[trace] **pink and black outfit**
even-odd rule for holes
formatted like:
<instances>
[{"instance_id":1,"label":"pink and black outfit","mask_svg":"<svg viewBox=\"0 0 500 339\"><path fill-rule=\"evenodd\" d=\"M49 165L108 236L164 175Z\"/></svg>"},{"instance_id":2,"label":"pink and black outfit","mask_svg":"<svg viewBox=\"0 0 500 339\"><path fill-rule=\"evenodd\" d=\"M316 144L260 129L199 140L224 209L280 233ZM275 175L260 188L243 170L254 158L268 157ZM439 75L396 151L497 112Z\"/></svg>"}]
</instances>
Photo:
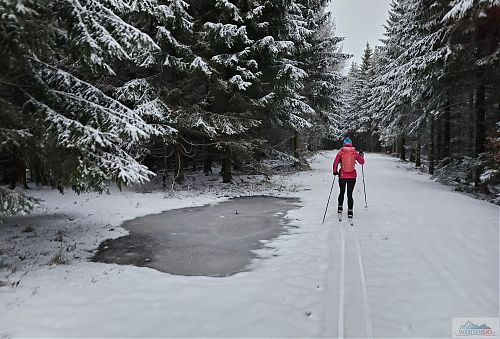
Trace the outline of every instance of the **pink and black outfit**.
<instances>
[{"instance_id":1,"label":"pink and black outfit","mask_svg":"<svg viewBox=\"0 0 500 339\"><path fill-rule=\"evenodd\" d=\"M351 219L353 215L353 207L354 203L352 195L356 182L357 174L355 168L355 163L357 162L362 165L365 163L363 153L356 151L349 137L344 140L344 145L340 151L336 155L333 165L333 175L339 175L339 181L340 193L338 199L338 212L342 214L345 191L347 185L348 207L348 215ZM339 163L341 164L340 172L337 171Z\"/></svg>"}]
</instances>

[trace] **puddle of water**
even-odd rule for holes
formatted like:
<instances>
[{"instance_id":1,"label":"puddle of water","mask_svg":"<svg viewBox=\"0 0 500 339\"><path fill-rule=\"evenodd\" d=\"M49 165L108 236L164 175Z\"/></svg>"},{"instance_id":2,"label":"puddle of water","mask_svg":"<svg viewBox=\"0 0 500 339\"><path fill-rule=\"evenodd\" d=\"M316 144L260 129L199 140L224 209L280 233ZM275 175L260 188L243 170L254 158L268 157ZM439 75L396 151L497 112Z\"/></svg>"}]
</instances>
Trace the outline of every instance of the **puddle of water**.
<instances>
[{"instance_id":1,"label":"puddle of water","mask_svg":"<svg viewBox=\"0 0 500 339\"><path fill-rule=\"evenodd\" d=\"M271 240L285 230L286 220L282 218L287 211L298 208L299 199L258 196L237 198L218 204L172 210L158 214L145 216L124 222L122 226L130 232L127 236L103 242L91 261L150 267L171 274L191 276L210 276L214 277L229 276L245 270L250 261L256 257L252 251L263 247L261 240Z\"/></svg>"}]
</instances>

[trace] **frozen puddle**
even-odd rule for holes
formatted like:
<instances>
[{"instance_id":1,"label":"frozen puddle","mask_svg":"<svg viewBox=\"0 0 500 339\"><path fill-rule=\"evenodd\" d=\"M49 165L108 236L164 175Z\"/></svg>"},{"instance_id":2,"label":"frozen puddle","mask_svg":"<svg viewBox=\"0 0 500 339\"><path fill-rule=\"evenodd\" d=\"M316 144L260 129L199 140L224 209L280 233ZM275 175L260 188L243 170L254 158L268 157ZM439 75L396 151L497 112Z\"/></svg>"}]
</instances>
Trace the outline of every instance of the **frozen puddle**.
<instances>
[{"instance_id":1,"label":"frozen puddle","mask_svg":"<svg viewBox=\"0 0 500 339\"><path fill-rule=\"evenodd\" d=\"M92 261L125 265L147 266L170 274L194 276L228 276L245 270L251 259L257 258L253 251L262 247L262 240L269 240L278 236L284 229L287 220L282 218L288 211L299 207L295 198L280 198L260 196L237 198L214 205L173 210L158 214L141 217L125 222L122 226L130 232L127 236L112 240L108 240L102 243Z\"/></svg>"}]
</instances>

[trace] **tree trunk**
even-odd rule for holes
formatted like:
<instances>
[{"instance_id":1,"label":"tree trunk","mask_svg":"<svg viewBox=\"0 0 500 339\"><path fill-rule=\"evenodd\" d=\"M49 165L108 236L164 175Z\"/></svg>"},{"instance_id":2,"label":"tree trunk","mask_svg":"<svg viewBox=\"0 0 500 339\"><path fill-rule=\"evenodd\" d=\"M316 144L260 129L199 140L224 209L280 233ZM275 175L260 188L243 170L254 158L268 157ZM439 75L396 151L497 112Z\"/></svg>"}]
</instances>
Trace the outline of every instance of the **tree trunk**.
<instances>
[{"instance_id":1,"label":"tree trunk","mask_svg":"<svg viewBox=\"0 0 500 339\"><path fill-rule=\"evenodd\" d=\"M468 131L467 148L469 152L469 154L472 154L474 150L474 127L475 123L474 104L474 93L473 90L469 97L469 112Z\"/></svg>"},{"instance_id":2,"label":"tree trunk","mask_svg":"<svg viewBox=\"0 0 500 339\"><path fill-rule=\"evenodd\" d=\"M223 183L230 183L232 179L231 166L231 159L229 155L229 151L225 150L227 151L225 152L222 164L222 171Z\"/></svg>"},{"instance_id":3,"label":"tree trunk","mask_svg":"<svg viewBox=\"0 0 500 339\"><path fill-rule=\"evenodd\" d=\"M450 157L451 153L451 138L450 134L451 126L450 128L451 112L451 106L450 108L451 103L450 98L448 93L445 103L445 105L443 117L443 141L442 158Z\"/></svg>"},{"instance_id":4,"label":"tree trunk","mask_svg":"<svg viewBox=\"0 0 500 339\"><path fill-rule=\"evenodd\" d=\"M209 147L205 145L204 147L203 145L204 155L203 164L203 168L205 175L213 174L212 167L212 160L211 155L209 152ZM206 137L205 142L206 144L210 143L210 139Z\"/></svg>"},{"instance_id":5,"label":"tree trunk","mask_svg":"<svg viewBox=\"0 0 500 339\"><path fill-rule=\"evenodd\" d=\"M442 130L442 116L440 115L436 117L435 118L434 134L435 140L435 161L439 162L442 158L443 151L442 134L441 136Z\"/></svg>"},{"instance_id":6,"label":"tree trunk","mask_svg":"<svg viewBox=\"0 0 500 339\"><path fill-rule=\"evenodd\" d=\"M177 183L181 183L184 179L183 167L182 158L182 153L181 146L179 143L176 145L175 158L175 172L174 176Z\"/></svg>"},{"instance_id":7,"label":"tree trunk","mask_svg":"<svg viewBox=\"0 0 500 339\"><path fill-rule=\"evenodd\" d=\"M420 127L417 131L417 136L415 154L416 152L415 166L418 167L416 168L421 167L421 136Z\"/></svg>"},{"instance_id":8,"label":"tree trunk","mask_svg":"<svg viewBox=\"0 0 500 339\"><path fill-rule=\"evenodd\" d=\"M297 160L296 162L295 160L294 166L298 166L300 163L299 158L300 160L299 145L299 135L298 131L294 130L293 145L294 156Z\"/></svg>"},{"instance_id":9,"label":"tree trunk","mask_svg":"<svg viewBox=\"0 0 500 339\"><path fill-rule=\"evenodd\" d=\"M405 145L406 139L404 135L401 135L400 140L400 156L401 160L406 161L406 149Z\"/></svg>"},{"instance_id":10,"label":"tree trunk","mask_svg":"<svg viewBox=\"0 0 500 339\"><path fill-rule=\"evenodd\" d=\"M212 161L210 156L208 155L206 155L204 161L204 167L203 165L205 175L208 175L213 173L212 168Z\"/></svg>"},{"instance_id":11,"label":"tree trunk","mask_svg":"<svg viewBox=\"0 0 500 339\"><path fill-rule=\"evenodd\" d=\"M485 151L486 135L485 117L486 105L486 93L484 81L482 74L479 74L479 84L477 88L476 95L477 99L476 104L475 129L476 129L475 138L475 147L474 151L476 158ZM475 170L474 181L475 185L477 188L480 184L481 169L479 165Z\"/></svg>"},{"instance_id":12,"label":"tree trunk","mask_svg":"<svg viewBox=\"0 0 500 339\"><path fill-rule=\"evenodd\" d=\"M412 162L416 162L416 141L415 139L415 143L411 141L410 143L412 146L410 148L409 157L409 161Z\"/></svg>"},{"instance_id":13,"label":"tree trunk","mask_svg":"<svg viewBox=\"0 0 500 339\"><path fill-rule=\"evenodd\" d=\"M164 167L164 171L162 177L162 184L163 188L166 188L167 186L167 182L168 164L168 150L166 142L164 145L163 163Z\"/></svg>"},{"instance_id":14,"label":"tree trunk","mask_svg":"<svg viewBox=\"0 0 500 339\"><path fill-rule=\"evenodd\" d=\"M485 127L486 95L484 80L480 78L480 83L477 88L476 95L477 100L476 105L475 128L476 129L475 138L475 155L477 156L484 152L486 139Z\"/></svg>"},{"instance_id":15,"label":"tree trunk","mask_svg":"<svg viewBox=\"0 0 500 339\"><path fill-rule=\"evenodd\" d=\"M434 174L435 166L435 119L433 115L430 115L430 124L429 145L429 174L433 175Z\"/></svg>"}]
</instances>

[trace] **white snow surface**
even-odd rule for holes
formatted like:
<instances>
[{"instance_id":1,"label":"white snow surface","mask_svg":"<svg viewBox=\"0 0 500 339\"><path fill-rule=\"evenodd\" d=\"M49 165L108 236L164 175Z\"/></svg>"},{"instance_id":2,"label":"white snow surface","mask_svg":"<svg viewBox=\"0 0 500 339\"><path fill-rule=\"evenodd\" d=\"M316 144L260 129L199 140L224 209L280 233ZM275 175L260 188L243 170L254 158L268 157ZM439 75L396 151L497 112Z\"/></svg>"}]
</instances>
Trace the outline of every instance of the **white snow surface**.
<instances>
[{"instance_id":1,"label":"white snow surface","mask_svg":"<svg viewBox=\"0 0 500 339\"><path fill-rule=\"evenodd\" d=\"M429 176L414 171L396 159L381 155L368 154L365 167L368 208L364 208L363 186L360 174L355 190L355 227L338 222L335 209L338 187L336 183L325 224L321 223L332 181L331 164L335 152L323 152L311 160L313 170L275 179L289 186L288 190L268 189L268 194L300 197L302 207L285 215L297 227L269 242L258 253L263 259L253 260L250 271L223 278L173 276L152 269L88 262L84 259L93 251L101 240L126 234L118 225L126 219L170 209L222 201L213 191L179 193L180 198L172 198L162 193L113 192L109 195L86 194L78 196L69 193L62 196L48 190L35 190L33 195L44 199L45 209L31 216L8 219L0 228L0 256L14 245L49 251L57 230L63 229L65 244L71 247L71 264L54 266L40 265L44 255L18 262L8 257L6 262L18 265L18 272L0 271L0 280L9 283L0 288L0 337L339 337L366 337L372 334L376 337L450 337L452 317L499 317L499 207L452 191L447 187L429 180ZM32 224L35 232L21 233L22 227ZM254 190L250 194L263 194ZM20 281L16 287L10 283Z\"/></svg>"}]
</instances>

